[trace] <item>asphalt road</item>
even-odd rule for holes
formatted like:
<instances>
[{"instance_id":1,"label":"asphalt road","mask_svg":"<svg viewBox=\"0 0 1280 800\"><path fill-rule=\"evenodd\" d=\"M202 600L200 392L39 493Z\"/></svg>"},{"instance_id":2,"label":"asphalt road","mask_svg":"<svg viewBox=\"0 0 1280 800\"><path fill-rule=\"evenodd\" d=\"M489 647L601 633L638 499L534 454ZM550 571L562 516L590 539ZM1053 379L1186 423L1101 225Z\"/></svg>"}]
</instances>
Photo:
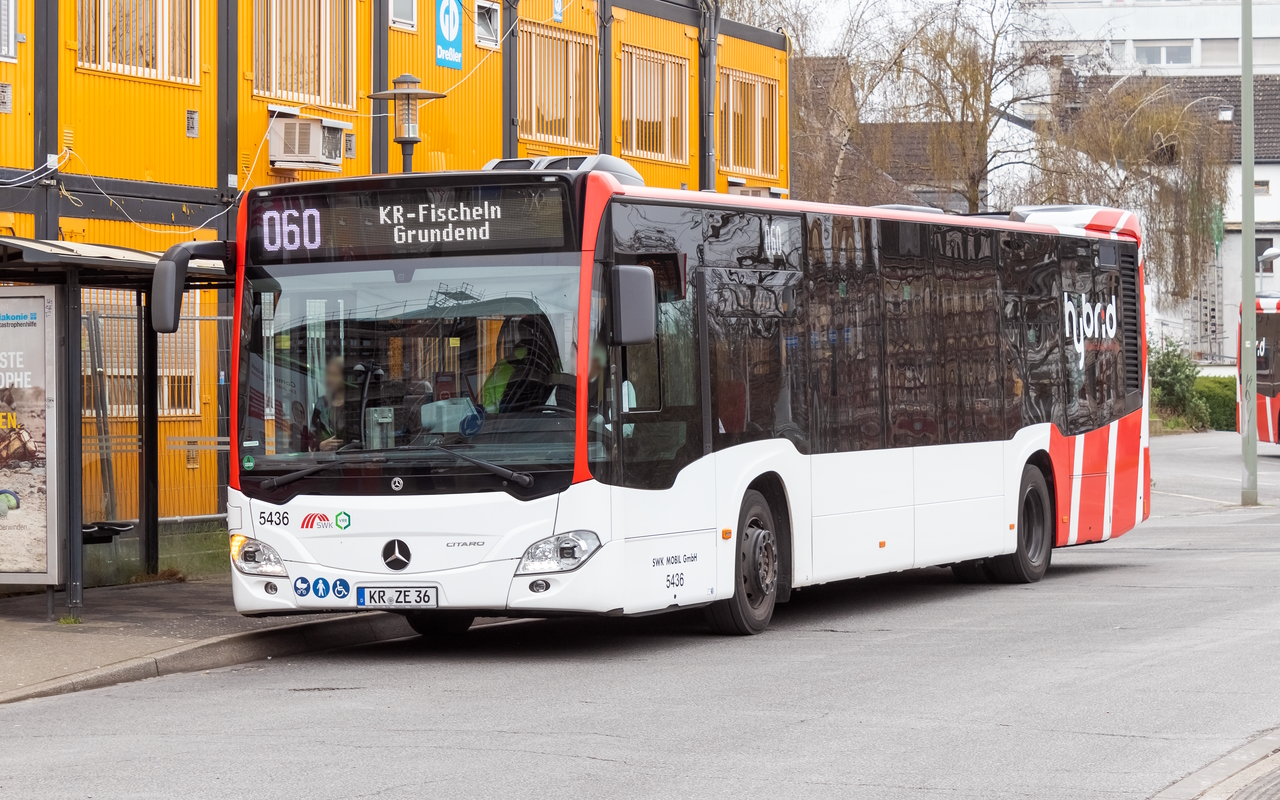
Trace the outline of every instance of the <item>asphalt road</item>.
<instances>
[{"instance_id":1,"label":"asphalt road","mask_svg":"<svg viewBox=\"0 0 1280 800\"><path fill-rule=\"evenodd\" d=\"M1263 447L1262 510L1231 508L1238 496L1235 435L1207 434L1154 440L1155 517L1142 528L1110 543L1057 552L1046 580L1024 587L958 585L943 570L925 570L804 590L778 611L770 632L748 639L708 635L697 613L632 620L530 621L473 630L461 646L441 650L416 639L144 682L0 707L0 797L586 797L1145 798L1280 722L1280 447Z\"/></svg>"}]
</instances>

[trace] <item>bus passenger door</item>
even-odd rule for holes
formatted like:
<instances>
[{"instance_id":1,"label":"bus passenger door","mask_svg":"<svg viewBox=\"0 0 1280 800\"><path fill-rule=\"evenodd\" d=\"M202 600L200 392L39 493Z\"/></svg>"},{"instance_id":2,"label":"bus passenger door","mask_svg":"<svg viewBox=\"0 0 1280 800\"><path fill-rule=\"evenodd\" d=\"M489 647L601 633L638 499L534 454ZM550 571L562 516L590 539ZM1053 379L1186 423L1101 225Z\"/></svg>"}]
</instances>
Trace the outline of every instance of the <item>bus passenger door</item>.
<instances>
[{"instance_id":1,"label":"bus passenger door","mask_svg":"<svg viewBox=\"0 0 1280 800\"><path fill-rule=\"evenodd\" d=\"M702 376L697 333L696 297L688 259L702 228L700 210L615 203L612 217L615 263L644 265L653 270L657 295L657 337L650 345L613 348L614 404L620 411L614 433L619 461L613 483L613 531L625 541L627 576L625 611L631 613L708 602L716 591L715 466L703 443Z\"/></svg>"}]
</instances>

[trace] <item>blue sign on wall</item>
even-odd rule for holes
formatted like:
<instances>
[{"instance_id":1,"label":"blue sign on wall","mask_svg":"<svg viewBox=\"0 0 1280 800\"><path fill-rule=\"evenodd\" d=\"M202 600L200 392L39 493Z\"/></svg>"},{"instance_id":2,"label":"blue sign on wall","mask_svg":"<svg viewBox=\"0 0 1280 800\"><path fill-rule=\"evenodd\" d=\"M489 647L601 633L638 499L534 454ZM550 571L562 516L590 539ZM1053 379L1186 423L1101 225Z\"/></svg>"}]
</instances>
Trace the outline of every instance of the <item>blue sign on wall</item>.
<instances>
[{"instance_id":1,"label":"blue sign on wall","mask_svg":"<svg viewBox=\"0 0 1280 800\"><path fill-rule=\"evenodd\" d=\"M553 21L557 23L563 23L563 6L564 8L563 0L553 0Z\"/></svg>"},{"instance_id":2,"label":"blue sign on wall","mask_svg":"<svg viewBox=\"0 0 1280 800\"><path fill-rule=\"evenodd\" d=\"M462 70L462 11L458 0L437 0L436 17L436 65L458 70Z\"/></svg>"}]
</instances>

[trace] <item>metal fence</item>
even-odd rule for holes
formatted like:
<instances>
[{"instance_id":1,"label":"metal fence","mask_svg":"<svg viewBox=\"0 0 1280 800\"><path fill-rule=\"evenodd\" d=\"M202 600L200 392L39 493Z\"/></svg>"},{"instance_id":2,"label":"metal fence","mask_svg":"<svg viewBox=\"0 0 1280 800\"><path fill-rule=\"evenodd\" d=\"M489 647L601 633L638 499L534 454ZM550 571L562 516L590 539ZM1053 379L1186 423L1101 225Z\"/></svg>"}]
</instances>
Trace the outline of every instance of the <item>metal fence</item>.
<instances>
[{"instance_id":1,"label":"metal fence","mask_svg":"<svg viewBox=\"0 0 1280 800\"><path fill-rule=\"evenodd\" d=\"M231 319L229 301L215 291L192 291L184 299L182 320L178 332L159 338L159 511L161 519L160 567L174 567L187 574L226 569L225 509L228 466ZM82 299L82 375L83 519L86 525L101 521L134 521L138 518L140 445L138 410L141 331L145 309L139 295L127 291L85 290ZM86 545L86 586L126 581L141 570L136 532L104 544Z\"/></svg>"}]
</instances>

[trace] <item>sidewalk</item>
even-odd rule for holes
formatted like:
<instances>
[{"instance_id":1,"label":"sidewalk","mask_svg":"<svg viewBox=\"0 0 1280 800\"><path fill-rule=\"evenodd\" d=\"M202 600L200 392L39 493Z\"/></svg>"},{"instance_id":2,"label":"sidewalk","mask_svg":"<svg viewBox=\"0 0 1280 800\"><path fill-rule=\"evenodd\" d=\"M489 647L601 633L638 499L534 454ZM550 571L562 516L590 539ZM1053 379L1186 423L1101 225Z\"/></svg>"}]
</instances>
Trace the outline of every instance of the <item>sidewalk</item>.
<instances>
[{"instance_id":1,"label":"sidewalk","mask_svg":"<svg viewBox=\"0 0 1280 800\"><path fill-rule=\"evenodd\" d=\"M229 576L180 583L160 583L86 589L81 625L66 625L46 621L47 600L44 594L0 598L0 703L174 672L214 668L262 658L414 635L401 616L387 614L331 614L290 617L247 618L234 610ZM57 593L55 614L66 614L65 593Z\"/></svg>"}]
</instances>

